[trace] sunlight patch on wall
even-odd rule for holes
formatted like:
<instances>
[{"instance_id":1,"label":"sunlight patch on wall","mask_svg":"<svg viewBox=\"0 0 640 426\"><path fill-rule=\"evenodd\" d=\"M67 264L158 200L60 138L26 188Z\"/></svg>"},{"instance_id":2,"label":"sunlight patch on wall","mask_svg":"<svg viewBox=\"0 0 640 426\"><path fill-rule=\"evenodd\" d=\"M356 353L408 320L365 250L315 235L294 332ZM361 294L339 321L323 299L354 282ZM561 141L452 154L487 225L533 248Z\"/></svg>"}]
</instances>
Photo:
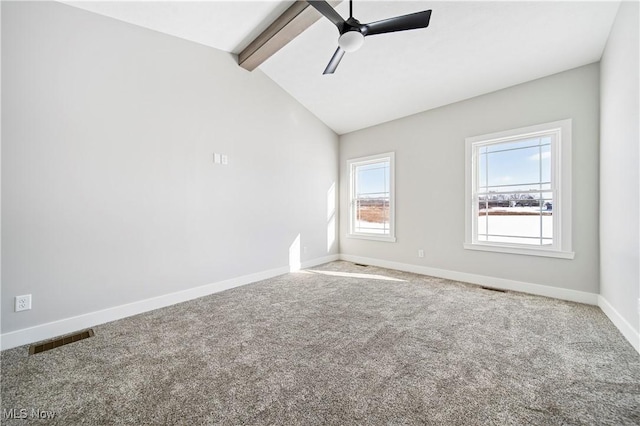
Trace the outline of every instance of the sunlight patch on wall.
<instances>
[{"instance_id":1,"label":"sunlight patch on wall","mask_svg":"<svg viewBox=\"0 0 640 426\"><path fill-rule=\"evenodd\" d=\"M298 234L289 248L289 268L291 272L299 271L301 268L301 253L300 234Z\"/></svg>"},{"instance_id":2,"label":"sunlight patch on wall","mask_svg":"<svg viewBox=\"0 0 640 426\"><path fill-rule=\"evenodd\" d=\"M335 224L336 202L335 185L335 181L329 189L327 193L327 254L331 251L335 242L336 230Z\"/></svg>"}]
</instances>

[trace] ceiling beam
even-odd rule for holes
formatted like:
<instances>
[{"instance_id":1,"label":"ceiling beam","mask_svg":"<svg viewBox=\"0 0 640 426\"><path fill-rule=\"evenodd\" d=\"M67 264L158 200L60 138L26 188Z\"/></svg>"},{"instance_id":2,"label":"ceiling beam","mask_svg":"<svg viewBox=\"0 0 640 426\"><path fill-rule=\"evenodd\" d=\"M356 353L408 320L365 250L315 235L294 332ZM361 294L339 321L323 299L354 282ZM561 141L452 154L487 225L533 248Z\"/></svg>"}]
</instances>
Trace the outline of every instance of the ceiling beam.
<instances>
[{"instance_id":1,"label":"ceiling beam","mask_svg":"<svg viewBox=\"0 0 640 426\"><path fill-rule=\"evenodd\" d=\"M297 0L284 12L264 31L251 42L238 56L238 64L243 68L252 71L318 20L323 16L306 1ZM343 0L329 0L328 2L333 8Z\"/></svg>"}]
</instances>

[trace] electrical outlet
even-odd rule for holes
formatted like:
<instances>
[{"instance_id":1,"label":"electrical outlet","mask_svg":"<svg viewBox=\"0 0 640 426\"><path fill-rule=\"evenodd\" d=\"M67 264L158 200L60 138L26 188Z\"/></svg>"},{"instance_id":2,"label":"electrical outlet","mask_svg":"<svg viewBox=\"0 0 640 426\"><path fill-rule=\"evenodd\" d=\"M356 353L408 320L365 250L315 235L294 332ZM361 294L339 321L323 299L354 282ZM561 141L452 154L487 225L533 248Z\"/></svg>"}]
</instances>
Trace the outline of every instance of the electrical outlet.
<instances>
[{"instance_id":1,"label":"electrical outlet","mask_svg":"<svg viewBox=\"0 0 640 426\"><path fill-rule=\"evenodd\" d=\"M226 154L222 154L221 157L221 163L224 165L228 165L228 156Z\"/></svg>"},{"instance_id":2,"label":"electrical outlet","mask_svg":"<svg viewBox=\"0 0 640 426\"><path fill-rule=\"evenodd\" d=\"M418 257L420 258L424 258L425 254L424 255L424 251L423 249L419 249L418 252Z\"/></svg>"},{"instance_id":3,"label":"electrical outlet","mask_svg":"<svg viewBox=\"0 0 640 426\"><path fill-rule=\"evenodd\" d=\"M221 154L218 153L214 153L213 156L213 160L215 164L220 164L221 162Z\"/></svg>"},{"instance_id":4,"label":"electrical outlet","mask_svg":"<svg viewBox=\"0 0 640 426\"><path fill-rule=\"evenodd\" d=\"M31 296L30 294L28 295L16 296L15 299L15 312L17 312L31 309Z\"/></svg>"}]
</instances>

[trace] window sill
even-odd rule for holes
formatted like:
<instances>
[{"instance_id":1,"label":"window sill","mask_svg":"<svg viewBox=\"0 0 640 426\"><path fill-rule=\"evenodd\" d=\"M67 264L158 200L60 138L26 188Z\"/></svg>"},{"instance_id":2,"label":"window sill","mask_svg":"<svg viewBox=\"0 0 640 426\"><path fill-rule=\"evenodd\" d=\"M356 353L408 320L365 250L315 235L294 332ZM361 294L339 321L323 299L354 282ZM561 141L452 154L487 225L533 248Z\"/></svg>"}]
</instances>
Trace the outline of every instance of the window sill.
<instances>
[{"instance_id":1,"label":"window sill","mask_svg":"<svg viewBox=\"0 0 640 426\"><path fill-rule=\"evenodd\" d=\"M354 239L359 239L376 241L387 242L396 242L396 238L391 236L387 236L372 234L347 234L347 238Z\"/></svg>"},{"instance_id":2,"label":"window sill","mask_svg":"<svg viewBox=\"0 0 640 426\"><path fill-rule=\"evenodd\" d=\"M540 249L508 246L504 245L494 245L475 243L477 244L469 243L464 243L464 249L484 251L513 254L534 256L549 257L565 259L574 259L575 255L575 252L544 249Z\"/></svg>"}]
</instances>

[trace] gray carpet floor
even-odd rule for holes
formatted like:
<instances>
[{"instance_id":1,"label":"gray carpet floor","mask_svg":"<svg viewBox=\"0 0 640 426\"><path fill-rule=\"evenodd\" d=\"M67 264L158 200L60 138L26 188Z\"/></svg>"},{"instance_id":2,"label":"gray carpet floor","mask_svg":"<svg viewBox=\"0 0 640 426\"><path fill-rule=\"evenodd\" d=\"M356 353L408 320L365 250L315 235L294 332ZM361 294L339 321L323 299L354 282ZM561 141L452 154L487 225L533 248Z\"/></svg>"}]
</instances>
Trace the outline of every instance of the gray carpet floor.
<instances>
[{"instance_id":1,"label":"gray carpet floor","mask_svg":"<svg viewBox=\"0 0 640 426\"><path fill-rule=\"evenodd\" d=\"M1 404L4 424L25 424L24 420L6 419L6 410L20 409L56 412L49 424L225 424L384 425L415 424L461 425L510 424L545 425L640 425L640 357L597 307L511 292L500 293L457 282L344 262L333 262L310 270L293 273L95 327L94 337L29 357L27 345L1 352Z\"/></svg>"}]
</instances>

